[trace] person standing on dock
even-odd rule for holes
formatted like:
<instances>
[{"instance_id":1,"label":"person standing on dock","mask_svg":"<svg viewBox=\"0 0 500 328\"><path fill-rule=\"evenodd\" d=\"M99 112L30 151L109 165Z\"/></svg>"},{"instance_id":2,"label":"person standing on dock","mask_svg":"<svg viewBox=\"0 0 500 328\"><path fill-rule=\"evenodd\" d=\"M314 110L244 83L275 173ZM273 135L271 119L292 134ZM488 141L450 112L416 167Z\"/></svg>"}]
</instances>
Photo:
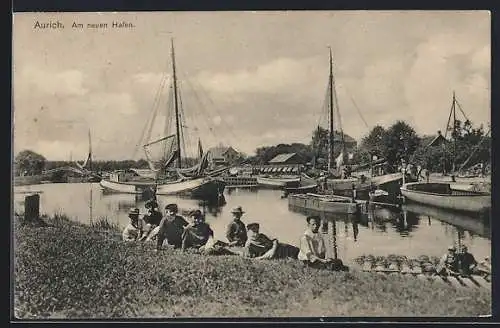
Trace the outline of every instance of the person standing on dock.
<instances>
[{"instance_id":1,"label":"person standing on dock","mask_svg":"<svg viewBox=\"0 0 500 328\"><path fill-rule=\"evenodd\" d=\"M168 244L174 246L174 248L180 248L182 244L182 237L185 227L187 227L189 223L181 216L177 215L178 211L178 207L177 204L168 204L165 208L166 212L166 216L162 219L159 225L159 229L157 237L157 251L162 249L163 243L166 238Z\"/></svg>"},{"instance_id":2,"label":"person standing on dock","mask_svg":"<svg viewBox=\"0 0 500 328\"><path fill-rule=\"evenodd\" d=\"M227 226L226 237L229 242L229 246L244 246L248 238L247 235L247 231L245 225L241 220L242 215L245 213L241 208L243 207L239 206L232 210L233 217L233 221Z\"/></svg>"},{"instance_id":3,"label":"person standing on dock","mask_svg":"<svg viewBox=\"0 0 500 328\"><path fill-rule=\"evenodd\" d=\"M324 240L319 231L321 220L318 216L308 216L306 219L308 226L300 240L300 249L298 255L298 259L302 261L307 266L320 269L339 270L347 270L347 267L342 264L342 261L329 258L326 258L326 249Z\"/></svg>"},{"instance_id":4,"label":"person standing on dock","mask_svg":"<svg viewBox=\"0 0 500 328\"><path fill-rule=\"evenodd\" d=\"M128 215L130 219L130 223L125 227L122 233L122 237L123 241L137 241L140 236L142 232L143 226L142 222L139 218L139 209L137 208L133 208L129 210L129 214Z\"/></svg>"}]
</instances>

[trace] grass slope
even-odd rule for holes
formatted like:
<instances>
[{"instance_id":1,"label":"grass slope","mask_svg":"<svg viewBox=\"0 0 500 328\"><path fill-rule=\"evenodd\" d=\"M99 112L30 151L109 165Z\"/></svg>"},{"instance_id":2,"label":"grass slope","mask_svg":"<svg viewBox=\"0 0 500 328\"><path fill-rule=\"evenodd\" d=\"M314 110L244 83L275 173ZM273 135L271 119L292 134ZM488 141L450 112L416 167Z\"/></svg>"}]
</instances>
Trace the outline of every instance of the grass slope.
<instances>
[{"instance_id":1,"label":"grass slope","mask_svg":"<svg viewBox=\"0 0 500 328\"><path fill-rule=\"evenodd\" d=\"M389 277L356 271L348 272L330 272L306 268L296 261L259 261L232 256L206 257L193 253L168 249L160 253L154 253L152 244L129 244L122 242L114 228L102 222L91 227L79 225L58 217L49 221L50 227L33 227L15 223L15 315L19 318L110 318L159 317L225 317L312 316L471 316L490 313L492 295L489 291L474 289L457 289L403 276Z\"/></svg>"}]
</instances>

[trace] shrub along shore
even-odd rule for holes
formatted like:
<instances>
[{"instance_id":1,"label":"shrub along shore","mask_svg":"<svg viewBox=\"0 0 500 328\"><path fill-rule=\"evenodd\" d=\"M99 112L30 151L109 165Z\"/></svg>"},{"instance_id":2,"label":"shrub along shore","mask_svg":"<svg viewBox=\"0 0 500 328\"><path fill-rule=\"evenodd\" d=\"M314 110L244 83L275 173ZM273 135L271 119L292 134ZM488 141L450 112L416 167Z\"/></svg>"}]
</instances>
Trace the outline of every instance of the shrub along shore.
<instances>
[{"instance_id":1,"label":"shrub along shore","mask_svg":"<svg viewBox=\"0 0 500 328\"><path fill-rule=\"evenodd\" d=\"M460 289L404 276L389 277L352 270L348 272L331 272L302 267L301 262L290 260L255 260L232 256L204 256L191 252L169 249L155 254L153 244L125 243L121 241L119 230L102 219L91 227L70 221L63 214L44 219L47 227L21 223L20 217L14 217L15 267L14 309L16 317L24 319L45 318L138 318L205 317L269 317L324 316L328 317L415 316L477 316L491 313L491 292L483 289Z\"/></svg>"}]
</instances>

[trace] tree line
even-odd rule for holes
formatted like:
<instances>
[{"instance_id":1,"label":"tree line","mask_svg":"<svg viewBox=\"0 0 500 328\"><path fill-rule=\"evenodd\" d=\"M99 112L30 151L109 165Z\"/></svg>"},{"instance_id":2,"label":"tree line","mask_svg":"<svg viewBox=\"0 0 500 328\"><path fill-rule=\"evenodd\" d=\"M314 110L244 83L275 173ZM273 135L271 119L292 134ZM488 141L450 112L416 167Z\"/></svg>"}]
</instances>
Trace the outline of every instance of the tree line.
<instances>
[{"instance_id":1,"label":"tree line","mask_svg":"<svg viewBox=\"0 0 500 328\"><path fill-rule=\"evenodd\" d=\"M457 170L465 163L465 169L472 165L480 163L487 166L490 162L491 138L481 125L475 129L469 120L463 122L458 119L455 123L455 128L450 128L449 138L438 146L429 146L429 144L437 135L432 136L418 135L413 127L406 122L399 120L387 128L378 125L373 127L355 148L345 149L352 154L348 164L367 164L374 160L383 159L387 162L389 171L396 171L399 165L403 162L419 165L434 172L450 172L454 165ZM264 164L277 155L284 153L297 153L306 162L315 163L317 167L324 169L327 165L328 155L328 141L329 135L328 130L319 127L312 132L312 137L309 144L295 143L260 147L255 150L256 155L247 159L246 163L257 164ZM335 136L333 157L339 156L342 150L342 146ZM335 135L339 134L336 130Z\"/></svg>"}]
</instances>

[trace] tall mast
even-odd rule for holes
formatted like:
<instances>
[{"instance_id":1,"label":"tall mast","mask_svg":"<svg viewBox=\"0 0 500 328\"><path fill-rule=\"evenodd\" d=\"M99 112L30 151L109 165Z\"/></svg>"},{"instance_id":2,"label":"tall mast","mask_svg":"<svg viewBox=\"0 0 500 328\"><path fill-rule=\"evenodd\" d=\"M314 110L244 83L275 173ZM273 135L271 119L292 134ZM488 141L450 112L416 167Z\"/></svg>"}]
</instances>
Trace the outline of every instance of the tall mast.
<instances>
[{"instance_id":1,"label":"tall mast","mask_svg":"<svg viewBox=\"0 0 500 328\"><path fill-rule=\"evenodd\" d=\"M456 136L457 138L456 131L456 98L455 91L453 91L453 101L452 105L453 117L453 128L452 132L453 140L453 145L452 164L452 173L453 175L455 171L455 167L456 147Z\"/></svg>"},{"instance_id":2,"label":"tall mast","mask_svg":"<svg viewBox=\"0 0 500 328\"><path fill-rule=\"evenodd\" d=\"M89 146L89 152L88 156L89 170L90 172L92 169L92 153L91 138L91 134L90 127L88 132Z\"/></svg>"},{"instance_id":3,"label":"tall mast","mask_svg":"<svg viewBox=\"0 0 500 328\"><path fill-rule=\"evenodd\" d=\"M180 132L180 128L179 115L178 104L177 81L176 73L175 58L173 38L171 40L171 52L172 62L173 82L173 86L175 115L176 125L176 132L177 150L178 148L177 157L177 164L178 168L181 168L181 153Z\"/></svg>"},{"instance_id":4,"label":"tall mast","mask_svg":"<svg viewBox=\"0 0 500 328\"><path fill-rule=\"evenodd\" d=\"M333 106L333 69L332 54L331 47L329 47L329 62L330 66L329 83L329 127L328 150L328 171L330 172L333 166L333 161L334 141Z\"/></svg>"}]
</instances>

